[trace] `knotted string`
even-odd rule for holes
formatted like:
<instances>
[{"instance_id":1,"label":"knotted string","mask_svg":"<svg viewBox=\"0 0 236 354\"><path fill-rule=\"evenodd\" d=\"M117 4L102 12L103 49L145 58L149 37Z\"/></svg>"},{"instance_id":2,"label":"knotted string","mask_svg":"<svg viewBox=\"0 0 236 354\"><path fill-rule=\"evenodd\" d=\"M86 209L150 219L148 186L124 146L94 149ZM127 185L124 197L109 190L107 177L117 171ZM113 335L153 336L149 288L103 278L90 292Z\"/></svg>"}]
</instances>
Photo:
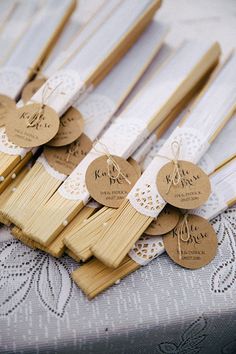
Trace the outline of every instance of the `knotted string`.
<instances>
[{"instance_id":1,"label":"knotted string","mask_svg":"<svg viewBox=\"0 0 236 354\"><path fill-rule=\"evenodd\" d=\"M115 180L121 176L122 176L128 184L131 184L130 180L123 174L119 165L114 159L110 153L106 145L98 140L96 138L96 140L93 144L93 149L97 152L103 154L105 154L107 157L107 169L109 178L113 179L111 180ZM110 171L110 167L112 166L117 172L117 175L115 176L112 175ZM97 149L96 144L100 144L102 146L103 150L104 151Z\"/></svg>"},{"instance_id":2,"label":"knotted string","mask_svg":"<svg viewBox=\"0 0 236 354\"><path fill-rule=\"evenodd\" d=\"M181 182L182 178L181 173L180 175L179 162L180 148L181 142L179 142L176 140L171 143L171 150L173 157L172 159L167 157L167 156L160 155L158 154L157 156L167 159L173 163L173 169L171 175L171 179L170 183L167 188L166 194L168 194L172 185L176 186Z\"/></svg>"},{"instance_id":3,"label":"knotted string","mask_svg":"<svg viewBox=\"0 0 236 354\"><path fill-rule=\"evenodd\" d=\"M178 228L177 234L178 246L179 257L180 261L182 259L181 248L181 241L186 242L188 242L190 238L190 233L188 221L188 213L186 213L183 217L183 219L179 227ZM187 235L184 239L184 228L186 228Z\"/></svg>"},{"instance_id":4,"label":"knotted string","mask_svg":"<svg viewBox=\"0 0 236 354\"><path fill-rule=\"evenodd\" d=\"M46 85L45 83L42 93L42 101L40 104L40 106L37 112L33 113L29 119L28 118L28 122L27 127L31 127L35 124L37 124L41 117L41 115L43 111L46 104L48 103L49 99L52 95L62 83L63 82L59 82L59 84L53 89L50 88L47 82ZM36 103L39 103L32 100L29 100ZM36 119L35 117L36 115Z\"/></svg>"}]
</instances>

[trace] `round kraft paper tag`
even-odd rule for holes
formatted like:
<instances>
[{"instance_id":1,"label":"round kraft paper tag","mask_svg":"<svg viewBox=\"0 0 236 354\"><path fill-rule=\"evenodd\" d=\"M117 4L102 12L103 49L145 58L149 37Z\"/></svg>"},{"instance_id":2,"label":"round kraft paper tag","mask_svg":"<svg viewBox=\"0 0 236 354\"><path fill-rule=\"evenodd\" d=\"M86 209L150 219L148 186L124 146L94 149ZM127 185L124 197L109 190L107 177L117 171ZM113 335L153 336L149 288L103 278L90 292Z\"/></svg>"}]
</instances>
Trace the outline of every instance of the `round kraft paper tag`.
<instances>
[{"instance_id":1,"label":"round kraft paper tag","mask_svg":"<svg viewBox=\"0 0 236 354\"><path fill-rule=\"evenodd\" d=\"M43 79L36 79L26 84L22 92L22 93L21 97L24 103L27 103L31 98L40 88L45 82L47 80Z\"/></svg>"},{"instance_id":2,"label":"round kraft paper tag","mask_svg":"<svg viewBox=\"0 0 236 354\"><path fill-rule=\"evenodd\" d=\"M52 147L46 146L44 149L44 155L49 165L57 171L66 175L69 175L77 166L83 159L92 148L92 143L90 139L83 133L76 141L69 145L62 147Z\"/></svg>"},{"instance_id":3,"label":"round kraft paper tag","mask_svg":"<svg viewBox=\"0 0 236 354\"><path fill-rule=\"evenodd\" d=\"M169 233L163 236L163 240L165 249L170 258L176 263L185 268L193 269L197 269L202 267L208 264L215 257L217 250L217 237L215 232L213 228L209 222L205 219L199 216L192 215L188 215L187 222L189 233L188 233L186 224L183 225L183 218L181 218L176 228Z\"/></svg>"},{"instance_id":4,"label":"round kraft paper tag","mask_svg":"<svg viewBox=\"0 0 236 354\"><path fill-rule=\"evenodd\" d=\"M176 185L172 181L174 178L174 169L175 167L173 162L168 163L162 167L157 176L157 187L159 192L165 201L170 204L176 207L186 209L193 209L199 207L206 202L210 195L211 191L211 187L209 177L205 174L201 168L191 162L179 160L178 163L179 179L177 184L177 176L175 175Z\"/></svg>"},{"instance_id":5,"label":"round kraft paper tag","mask_svg":"<svg viewBox=\"0 0 236 354\"><path fill-rule=\"evenodd\" d=\"M112 158L118 166L120 174L114 166L110 161L106 155L105 155L98 158L91 163L88 168L86 172L85 182L88 190L91 195L91 197L101 204L105 206L114 208L118 208L124 199L137 181L139 177L136 169L128 162L122 158L116 156L112 156Z\"/></svg>"},{"instance_id":6,"label":"round kraft paper tag","mask_svg":"<svg viewBox=\"0 0 236 354\"><path fill-rule=\"evenodd\" d=\"M4 95L0 95L0 128L5 126L7 118L8 119L10 119L10 113L16 109L16 104L14 100L9 97Z\"/></svg>"},{"instance_id":7,"label":"round kraft paper tag","mask_svg":"<svg viewBox=\"0 0 236 354\"><path fill-rule=\"evenodd\" d=\"M60 124L58 132L54 138L49 142L48 143L49 146L53 146L57 147L64 146L70 144L80 137L83 131L84 125L83 117L82 116L79 111L74 108L70 108L63 116L60 120Z\"/></svg>"},{"instance_id":8,"label":"round kraft paper tag","mask_svg":"<svg viewBox=\"0 0 236 354\"><path fill-rule=\"evenodd\" d=\"M15 110L11 115L11 119L7 119L6 126L6 132L9 139L15 144L21 147L27 148L40 146L46 143L50 140L57 134L59 127L59 118L57 114L53 109L48 106L43 106L40 104L30 104Z\"/></svg>"},{"instance_id":9,"label":"round kraft paper tag","mask_svg":"<svg viewBox=\"0 0 236 354\"><path fill-rule=\"evenodd\" d=\"M167 205L158 216L150 225L145 232L145 234L149 235L158 236L163 235L169 232L175 228L178 223L181 214L180 214L179 210L173 207L174 206Z\"/></svg>"}]
</instances>

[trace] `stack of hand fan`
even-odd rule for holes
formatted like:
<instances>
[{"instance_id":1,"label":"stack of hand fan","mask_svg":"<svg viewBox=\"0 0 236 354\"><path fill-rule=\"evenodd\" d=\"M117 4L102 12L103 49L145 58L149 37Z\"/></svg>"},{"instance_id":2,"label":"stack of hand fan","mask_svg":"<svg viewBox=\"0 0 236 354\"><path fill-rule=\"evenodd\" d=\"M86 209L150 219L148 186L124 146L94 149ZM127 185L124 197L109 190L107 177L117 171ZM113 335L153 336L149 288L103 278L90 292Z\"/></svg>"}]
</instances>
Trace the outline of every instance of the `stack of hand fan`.
<instances>
[{"instance_id":1,"label":"stack of hand fan","mask_svg":"<svg viewBox=\"0 0 236 354\"><path fill-rule=\"evenodd\" d=\"M31 1L30 6L12 0L7 7L5 2L0 4L0 47L4 53L0 63L0 222L10 227L13 235L28 246L40 249L56 257L66 253L76 261L88 262L74 271L72 276L77 285L91 298L166 251L173 261L183 267L195 269L207 264L213 259L217 249L216 235L208 221L236 201L236 190L233 182L236 175L236 145L234 135L236 124L236 56L233 52L223 63L219 64L220 50L218 43L184 41L176 48L170 48L164 42L168 29L164 24L151 20L161 4L161 0L115 0L105 2L85 24L81 14L77 17L72 16L76 1L62 0ZM17 18L19 22L18 32L12 29ZM196 239L199 250L191 248Z\"/></svg>"}]
</instances>

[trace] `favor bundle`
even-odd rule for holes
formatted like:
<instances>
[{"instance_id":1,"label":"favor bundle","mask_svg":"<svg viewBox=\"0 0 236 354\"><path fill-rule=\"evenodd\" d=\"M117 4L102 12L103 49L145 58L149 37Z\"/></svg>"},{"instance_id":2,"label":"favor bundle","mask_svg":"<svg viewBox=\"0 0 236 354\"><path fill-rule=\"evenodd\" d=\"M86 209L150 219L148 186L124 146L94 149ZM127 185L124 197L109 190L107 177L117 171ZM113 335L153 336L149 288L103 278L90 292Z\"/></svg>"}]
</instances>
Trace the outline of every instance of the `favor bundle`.
<instances>
[{"instance_id":1,"label":"favor bundle","mask_svg":"<svg viewBox=\"0 0 236 354\"><path fill-rule=\"evenodd\" d=\"M236 55L232 54L226 62L196 103L194 109L185 118L175 130L159 151L157 155L128 195L109 224L103 230L102 236L92 249L94 255L107 266L117 268L134 244L151 223L160 213L167 202L182 209L192 209L202 204L207 198L210 192L210 186L204 173L193 164L198 162L214 140L235 110L236 94L235 77Z\"/></svg>"},{"instance_id":2,"label":"favor bundle","mask_svg":"<svg viewBox=\"0 0 236 354\"><path fill-rule=\"evenodd\" d=\"M211 70L218 60L219 54L219 47L215 44L193 43L189 42L182 45L171 58L167 61L147 84L145 88L135 98L127 108L114 122L99 139L99 141L52 197L38 210L37 217L33 219L31 225L23 231L31 238L45 245L49 245L74 216L79 212L88 201L91 194L94 199L94 197L88 190L85 184L85 177L88 167L98 156L105 165L102 169L107 169L106 164L106 156L109 156L109 162L112 155L119 157L117 164L121 163L120 157L127 159L138 146L170 113L203 78ZM117 197L110 198L109 194L104 191L103 196L105 196L106 201L110 200L112 204L107 205L114 207L116 203L121 201L121 196L124 191L120 191L114 192L113 197L117 192ZM132 186L127 179L125 183L119 184L127 190ZM105 183L110 183L110 179L105 179ZM95 194L100 189L95 188L94 190ZM112 163L114 168L114 160Z\"/></svg>"}]
</instances>

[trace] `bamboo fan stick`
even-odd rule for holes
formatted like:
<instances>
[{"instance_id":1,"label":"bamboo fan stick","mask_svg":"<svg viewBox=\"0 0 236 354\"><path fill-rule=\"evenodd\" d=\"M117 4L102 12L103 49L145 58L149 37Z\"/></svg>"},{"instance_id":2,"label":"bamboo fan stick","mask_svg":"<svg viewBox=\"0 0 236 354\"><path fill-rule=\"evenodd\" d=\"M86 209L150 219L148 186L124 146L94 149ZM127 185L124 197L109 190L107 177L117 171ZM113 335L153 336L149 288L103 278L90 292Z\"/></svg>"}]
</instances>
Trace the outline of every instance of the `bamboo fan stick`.
<instances>
[{"instance_id":1,"label":"bamboo fan stick","mask_svg":"<svg viewBox=\"0 0 236 354\"><path fill-rule=\"evenodd\" d=\"M72 277L75 282L90 299L93 298L102 292L142 266L146 265L154 259L161 255L165 251L161 237L156 237L144 235L137 243L129 254L124 258L119 266L115 269L111 269L95 258L83 265L72 273ZM236 158L226 164L217 171L211 175L211 181L214 187L212 194L216 193L220 202L212 207L212 203L207 203L203 206L195 210L195 214L202 216L209 220L212 219L223 211L229 206L236 202L236 190L234 181L236 176Z\"/></svg>"},{"instance_id":2,"label":"bamboo fan stick","mask_svg":"<svg viewBox=\"0 0 236 354\"><path fill-rule=\"evenodd\" d=\"M85 121L85 134L89 137L91 141L95 140L120 106L143 74L153 59L159 49L166 34L166 27L154 22L143 34L138 41L115 67L99 86L81 102L73 105L82 113ZM16 191L4 206L4 210L0 208L1 213L12 222L23 229L31 222L30 217L37 217L37 209L43 205L57 189L66 178L66 174L57 176L57 171L51 171L52 167L48 166L45 156L41 156ZM135 65L132 63L136 61Z\"/></svg>"},{"instance_id":3,"label":"bamboo fan stick","mask_svg":"<svg viewBox=\"0 0 236 354\"><path fill-rule=\"evenodd\" d=\"M66 233L66 237L64 238L64 242L67 247L73 254L73 258L79 259L85 261L92 257L91 247L94 246L99 239L99 235L102 233L103 229L116 213L116 209L108 208L109 207L104 207L97 212L91 217L87 220L81 225L79 225ZM183 116L180 113L197 92L206 80L206 78L192 90L186 96L160 125L157 129L155 133L150 137L151 143L146 145L150 148L155 142L155 145L160 146L159 139L167 132L169 136L176 125L175 120L178 115ZM139 154L138 152L137 157L133 156L134 159L139 160L138 162L142 162L139 159ZM147 154L146 158L149 159L149 154ZM171 125L174 128L169 129ZM65 227L64 234L67 229ZM142 160L142 154L141 157Z\"/></svg>"},{"instance_id":4,"label":"bamboo fan stick","mask_svg":"<svg viewBox=\"0 0 236 354\"><path fill-rule=\"evenodd\" d=\"M15 238L20 241L24 244L30 248L35 249L37 249L37 247L36 243L32 240L28 239L28 238L26 239L22 233L21 229L15 226L12 226L10 229L10 231L12 235Z\"/></svg>"},{"instance_id":5,"label":"bamboo fan stick","mask_svg":"<svg viewBox=\"0 0 236 354\"><path fill-rule=\"evenodd\" d=\"M219 49L218 45L187 43L181 47L173 57L168 60L166 64L156 74L148 84L128 107L116 120L100 139L108 148L111 154L122 156L126 158L136 149L141 140L147 137L165 118L196 84L200 80L205 76L218 60L219 53ZM84 186L84 177L87 167L91 161L99 155L95 151L91 151L82 162L80 166L80 172L75 169L68 179L62 185L59 189L49 200L38 213L37 217L28 230L24 230L28 236L44 245L49 245L61 231L73 218L85 204L89 198L89 193L84 187L79 191L78 195L72 197L70 191L72 181L77 180L77 185ZM122 145L114 144L114 136L118 137L119 131L122 138ZM136 128L139 126L139 131L131 129L134 123ZM45 227L38 221L43 218ZM130 131L126 129L127 124L130 124ZM46 226L45 221L50 219L50 222ZM188 65L186 65L186 57L188 57ZM81 168L83 165L83 172L81 177ZM165 77L167 81L163 81ZM163 83L167 83L165 87Z\"/></svg>"},{"instance_id":6,"label":"bamboo fan stick","mask_svg":"<svg viewBox=\"0 0 236 354\"><path fill-rule=\"evenodd\" d=\"M171 159L170 145L172 141L181 138L181 154L180 158L194 162L198 161L232 115L232 113L235 109L236 97L235 71L236 63L236 56L234 53L227 61L215 79L208 88L208 90L201 95L192 112L183 120L160 150L159 154L163 156L167 156ZM113 267L117 267L141 235L152 221L158 215L165 205L165 203L158 192L156 185L156 174L167 161L157 156L152 162L129 194L127 198L118 210L116 214L105 230L101 238L92 250L95 256L108 266ZM190 155L191 146L188 142L189 132L198 139L199 151L193 151ZM143 198L144 194L146 198L151 197L153 202L148 206Z\"/></svg>"},{"instance_id":7,"label":"bamboo fan stick","mask_svg":"<svg viewBox=\"0 0 236 354\"><path fill-rule=\"evenodd\" d=\"M71 258L75 261L78 262L80 262L80 258L79 258L69 249L65 249L65 253Z\"/></svg>"}]
</instances>

